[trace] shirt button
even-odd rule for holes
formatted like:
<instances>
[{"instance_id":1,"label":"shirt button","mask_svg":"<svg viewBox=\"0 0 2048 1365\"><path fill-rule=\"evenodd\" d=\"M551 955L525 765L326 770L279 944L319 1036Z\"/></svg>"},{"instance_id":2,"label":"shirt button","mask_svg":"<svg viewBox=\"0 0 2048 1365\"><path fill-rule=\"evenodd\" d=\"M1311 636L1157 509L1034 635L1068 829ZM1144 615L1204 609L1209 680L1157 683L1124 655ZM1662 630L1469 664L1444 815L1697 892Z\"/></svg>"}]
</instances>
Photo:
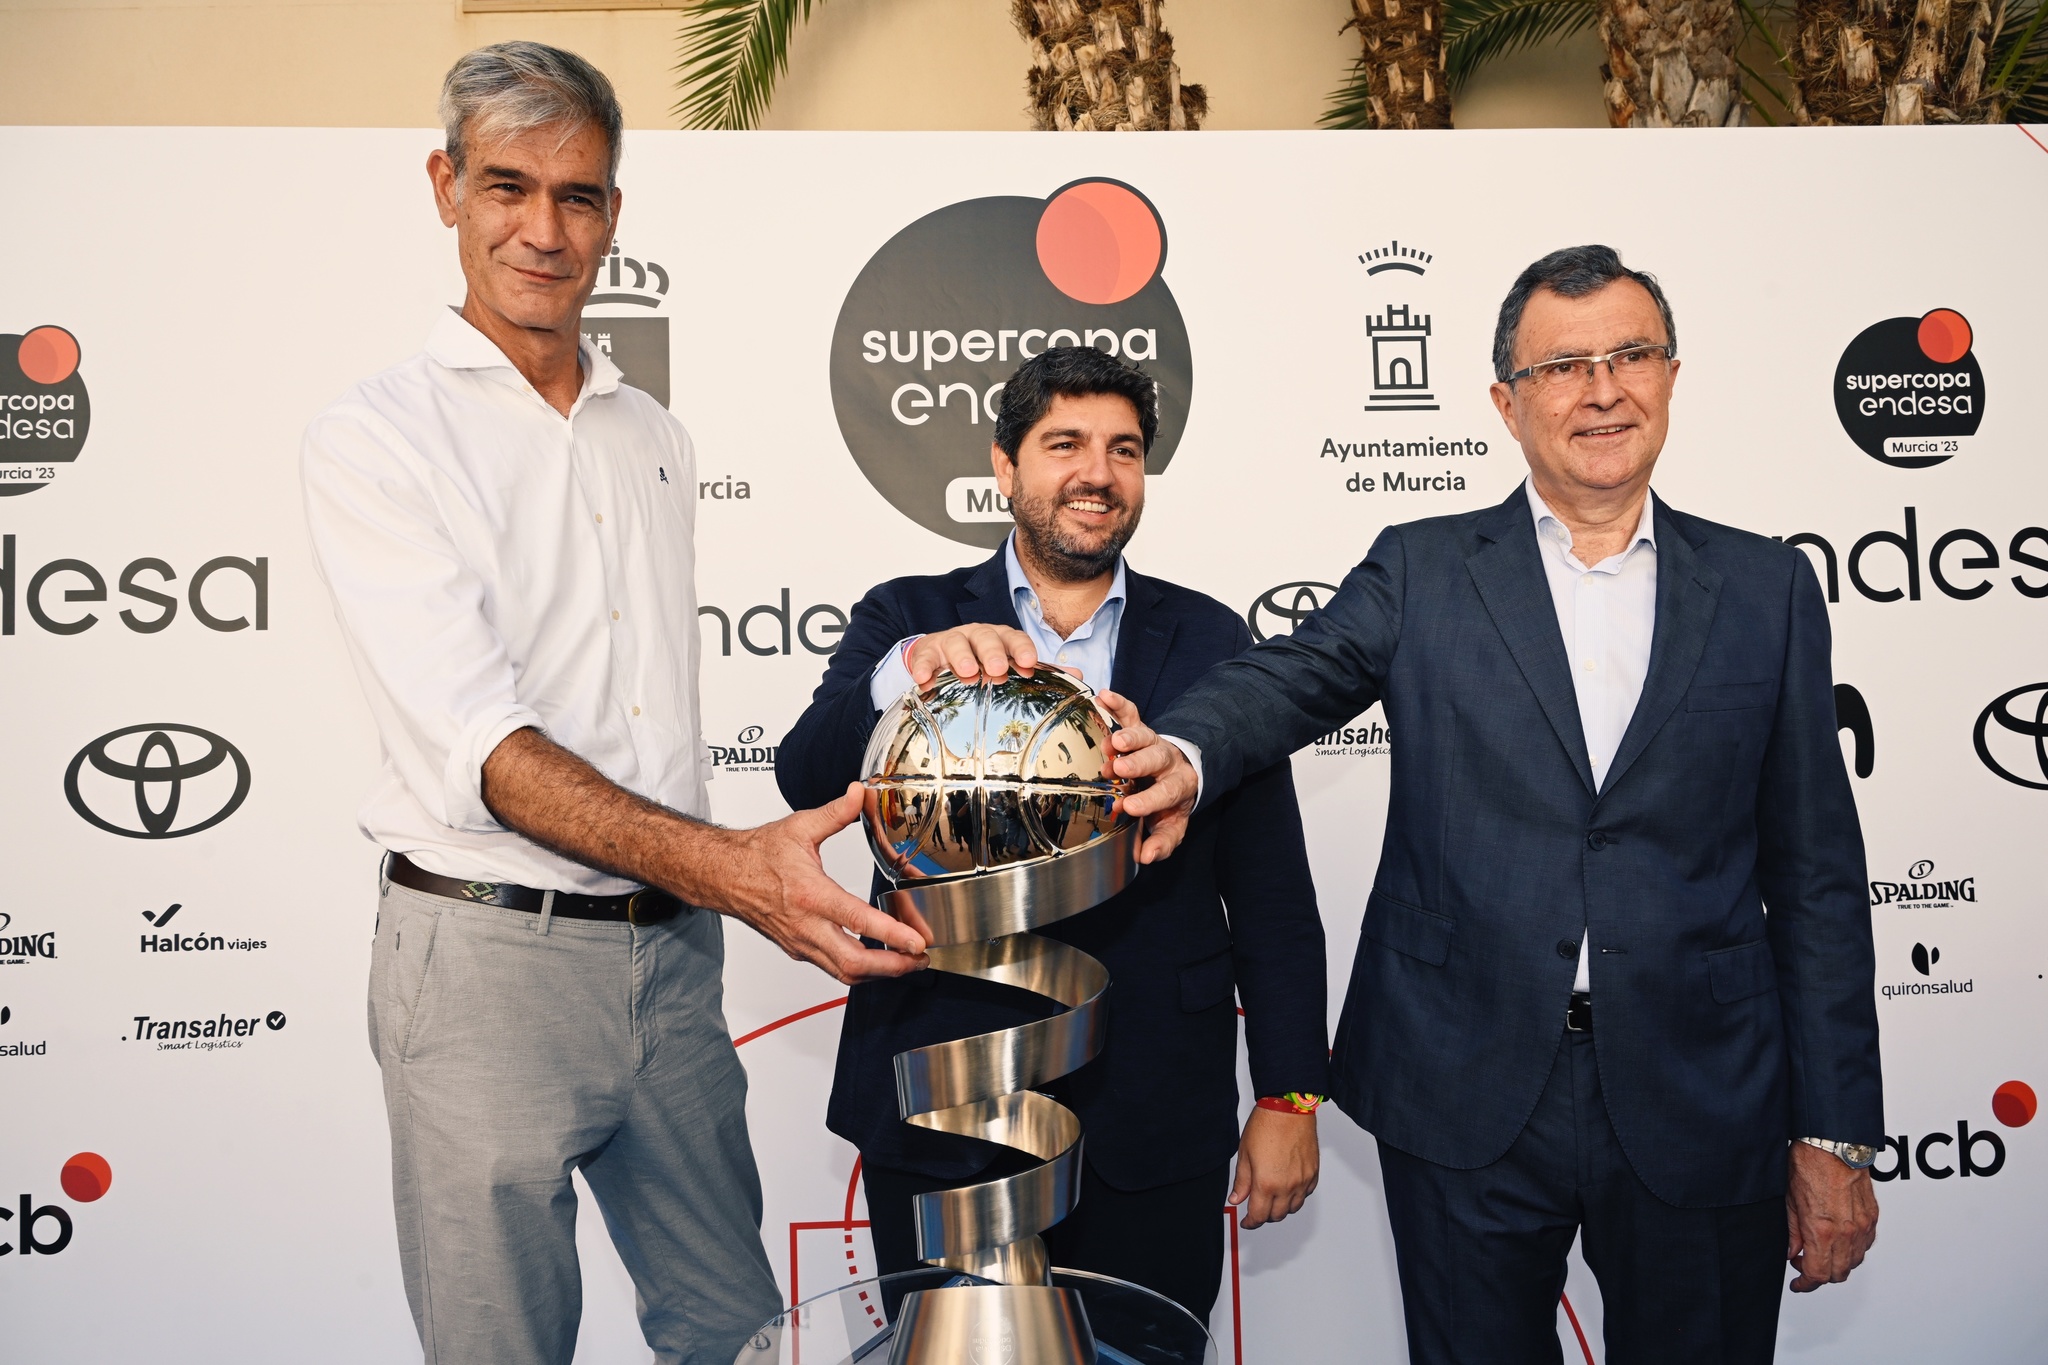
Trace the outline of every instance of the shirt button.
<instances>
[{"instance_id":1,"label":"shirt button","mask_svg":"<svg viewBox=\"0 0 2048 1365\"><path fill-rule=\"evenodd\" d=\"M1558 941L1556 948L1558 955L1563 958L1574 959L1579 955L1580 945L1578 941L1566 939Z\"/></svg>"},{"instance_id":2,"label":"shirt button","mask_svg":"<svg viewBox=\"0 0 2048 1365\"><path fill-rule=\"evenodd\" d=\"M641 714L641 708L636 705L631 708L631 714L636 717Z\"/></svg>"},{"instance_id":3,"label":"shirt button","mask_svg":"<svg viewBox=\"0 0 2048 1365\"><path fill-rule=\"evenodd\" d=\"M1597 581L1596 576L1592 572L1588 572L1582 575L1582 583L1589 585L1593 584Z\"/></svg>"},{"instance_id":4,"label":"shirt button","mask_svg":"<svg viewBox=\"0 0 2048 1365\"><path fill-rule=\"evenodd\" d=\"M1584 671L1589 672L1595 671L1596 667L1596 661L1589 658L1584 661L1583 666Z\"/></svg>"},{"instance_id":5,"label":"shirt button","mask_svg":"<svg viewBox=\"0 0 2048 1365\"><path fill-rule=\"evenodd\" d=\"M613 610L610 617L615 621L620 620L620 612L617 610Z\"/></svg>"},{"instance_id":6,"label":"shirt button","mask_svg":"<svg viewBox=\"0 0 2048 1365\"><path fill-rule=\"evenodd\" d=\"M603 516L600 512L595 515L595 521L601 525L604 520Z\"/></svg>"}]
</instances>

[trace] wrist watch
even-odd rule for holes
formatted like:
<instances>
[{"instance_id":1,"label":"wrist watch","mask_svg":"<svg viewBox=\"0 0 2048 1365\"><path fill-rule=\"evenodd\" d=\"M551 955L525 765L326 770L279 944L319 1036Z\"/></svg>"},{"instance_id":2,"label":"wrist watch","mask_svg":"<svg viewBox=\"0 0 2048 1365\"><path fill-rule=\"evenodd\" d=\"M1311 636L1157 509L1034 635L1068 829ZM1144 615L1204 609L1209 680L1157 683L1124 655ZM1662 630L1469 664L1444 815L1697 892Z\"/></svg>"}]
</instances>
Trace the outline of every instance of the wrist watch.
<instances>
[{"instance_id":1,"label":"wrist watch","mask_svg":"<svg viewBox=\"0 0 2048 1365\"><path fill-rule=\"evenodd\" d=\"M1801 1137L1799 1141L1832 1154L1853 1169L1866 1169L1873 1165L1876 1155L1876 1149L1869 1145L1850 1143L1813 1137Z\"/></svg>"}]
</instances>

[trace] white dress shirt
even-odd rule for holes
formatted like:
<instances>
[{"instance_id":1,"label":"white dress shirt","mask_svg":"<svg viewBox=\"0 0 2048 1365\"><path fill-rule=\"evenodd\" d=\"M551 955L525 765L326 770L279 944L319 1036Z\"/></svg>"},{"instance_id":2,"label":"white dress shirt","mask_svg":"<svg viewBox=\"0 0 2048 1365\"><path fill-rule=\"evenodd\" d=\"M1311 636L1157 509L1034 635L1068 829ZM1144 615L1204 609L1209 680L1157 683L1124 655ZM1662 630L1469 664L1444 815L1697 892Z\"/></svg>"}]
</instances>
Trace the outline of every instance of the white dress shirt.
<instances>
[{"instance_id":1,"label":"white dress shirt","mask_svg":"<svg viewBox=\"0 0 2048 1365\"><path fill-rule=\"evenodd\" d=\"M595 894L623 894L636 885L567 860L496 822L481 798L482 765L498 743L518 728L536 727L623 787L699 819L708 814L697 688L698 629L694 582L695 457L687 432L644 391L621 385L619 369L585 340L581 348L582 389L566 418L549 405L490 340L451 310L433 329L423 353L361 383L314 419L305 435L301 461L312 545L382 740L383 774L358 812L365 836L441 875Z\"/></svg>"},{"instance_id":2,"label":"white dress shirt","mask_svg":"<svg viewBox=\"0 0 2048 1365\"><path fill-rule=\"evenodd\" d=\"M1107 596L1094 613L1067 637L1061 637L1044 619L1040 601L1017 557L1014 531L1005 543L1005 565L1011 598L1021 626L1036 648L1041 662L1060 665L1074 671L1090 687L1098 691L1110 688L1118 633L1127 594L1126 566L1121 555ZM879 662L871 678L871 702L877 711L885 710L914 685L904 657L908 648L920 635L899 641Z\"/></svg>"},{"instance_id":3,"label":"white dress shirt","mask_svg":"<svg viewBox=\"0 0 2048 1365\"><path fill-rule=\"evenodd\" d=\"M1652 496L1647 490L1635 531L1622 551L1588 567L1573 553L1570 530L1547 508L1531 481L1524 481L1541 557L1573 679L1582 728L1596 789L1601 787L1640 698L1648 668L1655 621L1657 565ZM1590 934L1582 934L1574 990L1589 991Z\"/></svg>"}]
</instances>

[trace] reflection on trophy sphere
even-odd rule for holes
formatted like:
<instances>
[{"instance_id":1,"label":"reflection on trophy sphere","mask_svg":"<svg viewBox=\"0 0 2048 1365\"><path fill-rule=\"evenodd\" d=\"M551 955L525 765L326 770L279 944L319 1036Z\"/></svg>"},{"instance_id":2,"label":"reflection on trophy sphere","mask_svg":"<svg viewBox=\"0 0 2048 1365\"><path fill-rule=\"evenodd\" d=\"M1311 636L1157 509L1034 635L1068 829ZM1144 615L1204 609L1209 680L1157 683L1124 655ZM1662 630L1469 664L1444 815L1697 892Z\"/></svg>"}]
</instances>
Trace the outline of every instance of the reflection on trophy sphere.
<instances>
[{"instance_id":1,"label":"reflection on trophy sphere","mask_svg":"<svg viewBox=\"0 0 2048 1365\"><path fill-rule=\"evenodd\" d=\"M966 683L944 671L922 690L908 693L885 713L870 739L862 769L867 793L865 826L873 855L887 876L899 885L923 879L957 878L1051 860L1101 841L1132 823L1121 808L1131 784L1110 773L1112 721L1083 684L1061 670L1041 665L1032 675Z\"/></svg>"}]
</instances>

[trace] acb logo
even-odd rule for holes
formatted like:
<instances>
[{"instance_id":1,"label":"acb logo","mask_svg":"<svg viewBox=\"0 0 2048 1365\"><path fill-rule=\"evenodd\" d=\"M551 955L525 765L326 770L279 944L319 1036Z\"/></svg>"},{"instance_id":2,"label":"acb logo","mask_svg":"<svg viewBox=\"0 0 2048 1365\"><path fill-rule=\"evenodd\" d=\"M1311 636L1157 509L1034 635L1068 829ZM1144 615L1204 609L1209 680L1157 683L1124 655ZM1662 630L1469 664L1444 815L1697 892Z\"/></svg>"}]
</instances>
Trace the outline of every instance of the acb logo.
<instances>
[{"instance_id":1,"label":"acb logo","mask_svg":"<svg viewBox=\"0 0 2048 1365\"><path fill-rule=\"evenodd\" d=\"M0 1223L8 1223L15 1239L0 1243L0 1258L16 1254L23 1256L61 1254L71 1243L75 1229L70 1212L58 1203L37 1205L34 1194L21 1192L15 1208L0 1206ZM77 1203L96 1202L110 1190L112 1178L110 1165L100 1154L82 1151L65 1162L59 1175L64 1193Z\"/></svg>"}]
</instances>

